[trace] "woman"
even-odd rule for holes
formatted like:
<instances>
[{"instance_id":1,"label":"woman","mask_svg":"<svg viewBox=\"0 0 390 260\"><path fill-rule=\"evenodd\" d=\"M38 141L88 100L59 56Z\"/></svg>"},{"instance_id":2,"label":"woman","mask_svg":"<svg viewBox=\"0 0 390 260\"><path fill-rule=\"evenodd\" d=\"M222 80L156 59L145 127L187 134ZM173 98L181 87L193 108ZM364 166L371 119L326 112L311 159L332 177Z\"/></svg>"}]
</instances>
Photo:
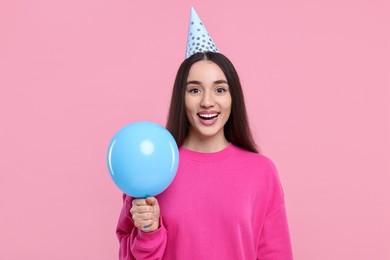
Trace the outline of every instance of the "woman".
<instances>
[{"instance_id":1,"label":"woman","mask_svg":"<svg viewBox=\"0 0 390 260\"><path fill-rule=\"evenodd\" d=\"M124 195L124 202L117 228L117 233L120 243L120 259L279 259L288 260L293 258L282 190L275 167L271 161L258 153L249 128L242 89L239 78L233 65L223 54L211 52L193 54L181 64L176 77L167 124L167 128L173 135L179 147L180 158L179 169L173 182L161 195L144 199L134 199Z\"/></svg>"}]
</instances>

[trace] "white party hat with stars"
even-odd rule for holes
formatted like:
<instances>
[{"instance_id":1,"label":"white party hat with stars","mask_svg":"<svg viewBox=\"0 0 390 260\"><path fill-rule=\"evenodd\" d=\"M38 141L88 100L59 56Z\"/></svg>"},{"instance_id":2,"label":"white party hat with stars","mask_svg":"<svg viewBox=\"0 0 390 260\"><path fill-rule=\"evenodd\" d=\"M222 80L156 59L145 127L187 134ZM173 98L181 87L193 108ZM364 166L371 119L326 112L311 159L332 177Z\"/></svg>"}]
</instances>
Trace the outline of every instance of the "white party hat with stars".
<instances>
[{"instance_id":1,"label":"white party hat with stars","mask_svg":"<svg viewBox=\"0 0 390 260\"><path fill-rule=\"evenodd\" d=\"M206 29L193 7L192 6L191 11L190 20L188 32L186 52L185 58L187 58L195 53L200 52L205 52L209 51L214 52L219 52L213 41L209 35Z\"/></svg>"}]
</instances>

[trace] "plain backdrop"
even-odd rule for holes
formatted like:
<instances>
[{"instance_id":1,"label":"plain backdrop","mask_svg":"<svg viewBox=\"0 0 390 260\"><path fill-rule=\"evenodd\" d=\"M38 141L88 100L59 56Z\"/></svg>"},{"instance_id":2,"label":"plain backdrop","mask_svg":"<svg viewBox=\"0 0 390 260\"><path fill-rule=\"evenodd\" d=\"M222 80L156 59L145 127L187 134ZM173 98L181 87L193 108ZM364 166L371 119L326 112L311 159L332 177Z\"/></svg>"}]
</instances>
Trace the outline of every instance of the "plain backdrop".
<instances>
[{"instance_id":1,"label":"plain backdrop","mask_svg":"<svg viewBox=\"0 0 390 260\"><path fill-rule=\"evenodd\" d=\"M97 260L117 259L118 243L114 232L122 201L121 193L109 177L105 158L110 138L124 125L141 120L165 124L174 76L184 57L190 7L194 6L218 48L233 61L242 80L252 129L263 153L276 162L284 189L295 259L302 260L390 259L390 30L390 1L371 0L215 1L53 0L1 0L0 8L0 259L11 260L35 259L46 260L84 259Z\"/></svg>"}]
</instances>

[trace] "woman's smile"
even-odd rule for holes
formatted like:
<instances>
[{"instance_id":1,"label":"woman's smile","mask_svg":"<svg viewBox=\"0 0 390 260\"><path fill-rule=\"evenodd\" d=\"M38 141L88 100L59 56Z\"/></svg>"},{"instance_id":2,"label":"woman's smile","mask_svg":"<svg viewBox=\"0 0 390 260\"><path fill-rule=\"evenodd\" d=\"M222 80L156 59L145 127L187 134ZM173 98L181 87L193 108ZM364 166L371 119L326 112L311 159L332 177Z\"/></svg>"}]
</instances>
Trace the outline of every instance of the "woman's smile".
<instances>
[{"instance_id":1,"label":"woman's smile","mask_svg":"<svg viewBox=\"0 0 390 260\"><path fill-rule=\"evenodd\" d=\"M207 126L210 126L214 124L217 120L217 118L219 114L218 112L210 111L211 112L204 111L202 112L200 112L197 114L201 123Z\"/></svg>"}]
</instances>

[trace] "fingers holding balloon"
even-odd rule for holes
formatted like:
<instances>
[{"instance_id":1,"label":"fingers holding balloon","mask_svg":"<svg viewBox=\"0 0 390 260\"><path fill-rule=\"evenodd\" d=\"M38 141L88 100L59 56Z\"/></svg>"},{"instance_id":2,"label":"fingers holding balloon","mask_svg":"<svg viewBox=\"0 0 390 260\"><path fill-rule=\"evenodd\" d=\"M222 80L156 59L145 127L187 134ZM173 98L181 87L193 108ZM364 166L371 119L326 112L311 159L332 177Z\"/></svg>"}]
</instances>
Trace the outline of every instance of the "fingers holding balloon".
<instances>
[{"instance_id":1,"label":"fingers holding balloon","mask_svg":"<svg viewBox=\"0 0 390 260\"><path fill-rule=\"evenodd\" d=\"M154 220L156 219L154 215L152 214L154 213L142 213L134 212L133 214L132 212L132 217L135 223L136 222L140 222L145 221Z\"/></svg>"},{"instance_id":2,"label":"fingers holding balloon","mask_svg":"<svg viewBox=\"0 0 390 260\"><path fill-rule=\"evenodd\" d=\"M132 202L132 207L138 211L136 212L151 212L152 210L152 206L147 204L146 199L134 199Z\"/></svg>"},{"instance_id":3,"label":"fingers holding balloon","mask_svg":"<svg viewBox=\"0 0 390 260\"><path fill-rule=\"evenodd\" d=\"M147 213L150 213L150 215L157 214L155 215L159 216L159 206L157 201L158 200L153 197L153 204L150 204L146 202L150 202L146 200L152 197L149 197L146 199L134 199L132 202L132 209L130 210L132 214L142 214L147 215Z\"/></svg>"},{"instance_id":4,"label":"fingers holding balloon","mask_svg":"<svg viewBox=\"0 0 390 260\"><path fill-rule=\"evenodd\" d=\"M138 221L151 220L155 219L155 217L153 213L149 212L143 213L129 211L132 213L133 220Z\"/></svg>"},{"instance_id":5,"label":"fingers holding balloon","mask_svg":"<svg viewBox=\"0 0 390 260\"><path fill-rule=\"evenodd\" d=\"M145 199L134 199L132 202L132 207L130 210L135 226L145 232L150 232L155 230L159 228L160 211L158 202L156 198L152 197L149 197Z\"/></svg>"}]
</instances>

